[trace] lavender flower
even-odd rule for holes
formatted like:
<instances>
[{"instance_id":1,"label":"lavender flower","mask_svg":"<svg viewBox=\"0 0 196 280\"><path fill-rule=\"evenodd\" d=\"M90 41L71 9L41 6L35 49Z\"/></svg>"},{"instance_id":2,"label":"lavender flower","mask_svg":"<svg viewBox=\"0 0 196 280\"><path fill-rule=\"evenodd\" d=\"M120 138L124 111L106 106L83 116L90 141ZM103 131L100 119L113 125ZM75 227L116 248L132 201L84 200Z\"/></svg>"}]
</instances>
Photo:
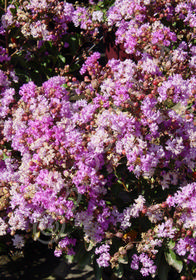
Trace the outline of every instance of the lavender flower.
<instances>
[{"instance_id":1,"label":"lavender flower","mask_svg":"<svg viewBox=\"0 0 196 280\"><path fill-rule=\"evenodd\" d=\"M18 249L22 249L23 248L25 244L24 245L24 240L23 236L19 235L20 234L15 234L13 239L13 243L14 247Z\"/></svg>"},{"instance_id":2,"label":"lavender flower","mask_svg":"<svg viewBox=\"0 0 196 280\"><path fill-rule=\"evenodd\" d=\"M110 255L108 251L109 251L110 247L108 244L104 244L102 245L98 248L95 249L95 254L100 254L99 258L96 259L98 260L96 260L99 266L102 267L107 267L111 264L109 264L110 259Z\"/></svg>"}]
</instances>

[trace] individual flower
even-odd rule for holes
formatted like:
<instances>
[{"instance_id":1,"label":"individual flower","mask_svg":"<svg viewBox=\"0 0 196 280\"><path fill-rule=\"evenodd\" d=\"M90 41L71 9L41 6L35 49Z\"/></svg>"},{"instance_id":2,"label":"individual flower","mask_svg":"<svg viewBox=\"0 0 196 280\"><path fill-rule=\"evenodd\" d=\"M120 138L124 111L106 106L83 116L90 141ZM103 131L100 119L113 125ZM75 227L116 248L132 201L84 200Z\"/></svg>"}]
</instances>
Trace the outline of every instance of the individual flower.
<instances>
[{"instance_id":1,"label":"individual flower","mask_svg":"<svg viewBox=\"0 0 196 280\"><path fill-rule=\"evenodd\" d=\"M13 240L12 238L13 242L13 246L17 249L22 249L23 248L25 244L24 237L18 234L15 234Z\"/></svg>"}]
</instances>

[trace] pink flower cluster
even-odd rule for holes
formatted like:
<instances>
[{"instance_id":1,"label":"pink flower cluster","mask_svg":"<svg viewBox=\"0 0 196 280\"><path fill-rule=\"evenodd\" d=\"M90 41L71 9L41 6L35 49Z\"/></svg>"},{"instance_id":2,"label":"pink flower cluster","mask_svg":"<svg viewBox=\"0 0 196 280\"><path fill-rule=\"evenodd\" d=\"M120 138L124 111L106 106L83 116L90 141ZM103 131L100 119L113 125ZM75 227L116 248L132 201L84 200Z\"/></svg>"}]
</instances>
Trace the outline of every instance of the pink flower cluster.
<instances>
[{"instance_id":1,"label":"pink flower cluster","mask_svg":"<svg viewBox=\"0 0 196 280\"><path fill-rule=\"evenodd\" d=\"M196 5L194 1L171 0L117 1L107 10L100 11L101 4L93 4L89 7L56 0L32 1L25 5L22 0L18 7L10 5L2 19L4 29L18 28L25 38L34 38L39 45L40 41L48 41L57 46L61 40L65 44L70 25L80 32L80 41L82 36L95 40L96 36L102 32L101 26L106 14L107 33L113 31L115 35L113 43L126 53L126 59L110 59L105 65L101 60L103 54L97 51L83 50L83 62L76 74L68 70L45 81L39 86L32 80L20 86L18 92L10 81L11 72L0 70L0 195L0 235L14 235L13 244L16 248L22 248L27 239L33 236L34 240L41 240L41 233L50 232L48 244L55 244L54 252L56 256L77 254L77 246L80 242L95 258L99 267L111 267L115 271L123 264L134 271L138 269L143 276L156 276L161 257L181 273L186 272L189 277L195 276L196 250L196 185L195 181L196 137L195 114L196 110L195 41L195 13ZM0 62L11 63L6 49L0 48Z\"/></svg>"}]
</instances>

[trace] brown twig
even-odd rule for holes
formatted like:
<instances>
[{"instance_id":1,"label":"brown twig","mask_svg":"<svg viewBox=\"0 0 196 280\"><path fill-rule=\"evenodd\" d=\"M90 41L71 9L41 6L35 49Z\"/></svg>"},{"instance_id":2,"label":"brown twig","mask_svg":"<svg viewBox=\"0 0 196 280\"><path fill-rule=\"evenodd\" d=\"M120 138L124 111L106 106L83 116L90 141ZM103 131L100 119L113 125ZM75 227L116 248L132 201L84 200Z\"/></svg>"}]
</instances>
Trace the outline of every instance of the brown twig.
<instances>
[{"instance_id":1,"label":"brown twig","mask_svg":"<svg viewBox=\"0 0 196 280\"><path fill-rule=\"evenodd\" d=\"M4 8L6 14L8 4L8 0L5 0L5 7Z\"/></svg>"}]
</instances>

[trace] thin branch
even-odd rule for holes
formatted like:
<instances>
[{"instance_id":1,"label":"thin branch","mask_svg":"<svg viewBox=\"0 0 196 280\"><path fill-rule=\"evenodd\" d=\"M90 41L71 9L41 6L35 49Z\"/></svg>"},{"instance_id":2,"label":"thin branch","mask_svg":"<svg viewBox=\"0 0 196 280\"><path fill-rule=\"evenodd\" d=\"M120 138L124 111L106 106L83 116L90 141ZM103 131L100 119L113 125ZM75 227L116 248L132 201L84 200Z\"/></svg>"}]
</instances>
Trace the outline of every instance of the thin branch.
<instances>
[{"instance_id":1,"label":"thin branch","mask_svg":"<svg viewBox=\"0 0 196 280\"><path fill-rule=\"evenodd\" d=\"M19 52L18 48L16 51L13 51L15 52L11 54L11 57L15 55L15 54Z\"/></svg>"},{"instance_id":2,"label":"thin branch","mask_svg":"<svg viewBox=\"0 0 196 280\"><path fill-rule=\"evenodd\" d=\"M7 12L8 0L5 0L5 7L4 5L5 14Z\"/></svg>"}]
</instances>

